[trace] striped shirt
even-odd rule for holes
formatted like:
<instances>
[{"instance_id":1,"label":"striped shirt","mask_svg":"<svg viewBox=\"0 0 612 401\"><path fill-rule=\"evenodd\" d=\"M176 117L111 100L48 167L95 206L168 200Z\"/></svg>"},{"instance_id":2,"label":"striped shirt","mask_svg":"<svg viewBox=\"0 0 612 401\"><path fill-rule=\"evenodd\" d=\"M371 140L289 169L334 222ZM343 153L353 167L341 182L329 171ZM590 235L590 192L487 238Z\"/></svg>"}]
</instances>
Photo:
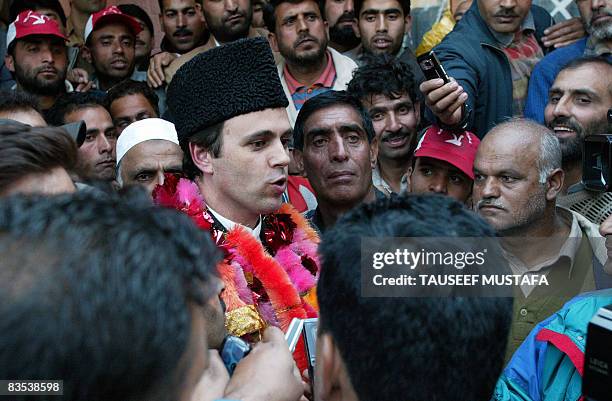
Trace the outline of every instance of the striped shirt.
<instances>
[{"instance_id":1,"label":"striped shirt","mask_svg":"<svg viewBox=\"0 0 612 401\"><path fill-rule=\"evenodd\" d=\"M309 87L297 81L290 73L286 63L284 67L284 76L288 89L291 94L294 105L297 111L299 111L304 103L310 98L322 93L331 90L336 79L336 72L330 52L327 50L327 64L324 70L317 80Z\"/></svg>"}]
</instances>

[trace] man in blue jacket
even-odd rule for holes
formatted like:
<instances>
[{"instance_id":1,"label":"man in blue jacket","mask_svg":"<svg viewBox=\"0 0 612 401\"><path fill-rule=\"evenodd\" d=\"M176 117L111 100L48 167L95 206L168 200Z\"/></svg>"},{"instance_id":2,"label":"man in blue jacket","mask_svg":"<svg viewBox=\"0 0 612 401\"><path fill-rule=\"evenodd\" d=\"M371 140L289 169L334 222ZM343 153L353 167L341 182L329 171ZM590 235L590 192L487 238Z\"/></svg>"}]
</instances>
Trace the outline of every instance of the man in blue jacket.
<instances>
[{"instance_id":1,"label":"man in blue jacket","mask_svg":"<svg viewBox=\"0 0 612 401\"><path fill-rule=\"evenodd\" d=\"M538 61L544 57L545 46L541 40L545 30L554 23L552 17L542 8L531 4L532 0L477 0L451 33L434 49L448 75L457 81L445 84L442 80L428 80L420 86L429 109L427 113L429 119L443 126L467 129L473 132L481 138L496 124L508 118L521 115L526 97L530 72Z\"/></svg>"},{"instance_id":2,"label":"man in blue jacket","mask_svg":"<svg viewBox=\"0 0 612 401\"><path fill-rule=\"evenodd\" d=\"M609 11L612 6L612 0L577 0L576 3L588 31L589 36L570 45L554 51L545 57L534 69L530 79L527 99L524 112L526 117L544 123L545 119L544 110L549 98L549 91L558 73L572 61L584 56L592 56L607 55L608 60L612 61L612 20L609 16Z\"/></svg>"}]
</instances>

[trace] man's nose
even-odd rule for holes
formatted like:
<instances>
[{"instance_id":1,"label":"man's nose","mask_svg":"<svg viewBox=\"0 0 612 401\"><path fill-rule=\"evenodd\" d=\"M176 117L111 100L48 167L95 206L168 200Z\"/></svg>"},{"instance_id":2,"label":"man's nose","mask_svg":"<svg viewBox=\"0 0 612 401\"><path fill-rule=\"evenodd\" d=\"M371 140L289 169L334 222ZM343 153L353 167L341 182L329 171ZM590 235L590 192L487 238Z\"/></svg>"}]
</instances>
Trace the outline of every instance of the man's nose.
<instances>
[{"instance_id":1,"label":"man's nose","mask_svg":"<svg viewBox=\"0 0 612 401\"><path fill-rule=\"evenodd\" d=\"M429 192L437 193L447 195L447 179L445 174L434 174L434 176L430 179L428 188Z\"/></svg>"},{"instance_id":2,"label":"man's nose","mask_svg":"<svg viewBox=\"0 0 612 401\"><path fill-rule=\"evenodd\" d=\"M383 15L382 13L377 15L376 20L376 31L379 32L387 32L388 30L387 22L384 13Z\"/></svg>"}]
</instances>

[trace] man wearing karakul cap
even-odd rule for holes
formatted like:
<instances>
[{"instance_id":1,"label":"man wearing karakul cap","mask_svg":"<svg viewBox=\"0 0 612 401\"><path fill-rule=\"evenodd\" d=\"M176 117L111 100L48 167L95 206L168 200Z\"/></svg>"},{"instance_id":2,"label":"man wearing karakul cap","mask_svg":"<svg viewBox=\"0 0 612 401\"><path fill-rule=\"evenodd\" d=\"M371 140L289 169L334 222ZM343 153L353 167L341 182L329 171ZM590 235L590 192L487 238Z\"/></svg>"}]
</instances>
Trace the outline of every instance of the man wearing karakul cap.
<instances>
[{"instance_id":1,"label":"man wearing karakul cap","mask_svg":"<svg viewBox=\"0 0 612 401\"><path fill-rule=\"evenodd\" d=\"M183 153L179 146L178 137L173 123L157 118L148 118L133 123L126 127L119 137L116 144L117 162L117 182L121 187L133 185L143 186L150 195L156 185L163 185L166 173L177 175L182 175L182 165Z\"/></svg>"},{"instance_id":2,"label":"man wearing karakul cap","mask_svg":"<svg viewBox=\"0 0 612 401\"><path fill-rule=\"evenodd\" d=\"M154 198L158 204L185 210L201 228L209 231L226 256L218 268L225 285L222 298L226 306L226 326L230 334L257 341L265 326L274 325L286 330L292 318L317 317L315 286L318 276L317 235L299 213L287 204L281 204L281 197L287 186L289 157L287 147L292 131L286 112L287 100L280 83L271 50L265 38L240 40L211 50L194 58L178 71L168 89L168 105L176 126L181 147L185 154L183 170L194 181L169 179L154 191Z\"/></svg>"}]
</instances>

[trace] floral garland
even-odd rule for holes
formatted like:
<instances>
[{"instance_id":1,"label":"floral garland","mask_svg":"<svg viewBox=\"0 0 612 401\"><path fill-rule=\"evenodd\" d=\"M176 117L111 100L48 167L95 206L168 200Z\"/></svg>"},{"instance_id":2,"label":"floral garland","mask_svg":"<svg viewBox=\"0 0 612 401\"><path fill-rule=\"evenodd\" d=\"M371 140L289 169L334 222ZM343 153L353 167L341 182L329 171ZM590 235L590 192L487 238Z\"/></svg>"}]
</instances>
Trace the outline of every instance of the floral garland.
<instances>
[{"instance_id":1,"label":"floral garland","mask_svg":"<svg viewBox=\"0 0 612 401\"><path fill-rule=\"evenodd\" d=\"M242 337L257 338L269 324L286 331L293 317L304 318L317 316L316 285L319 272L319 261L316 250L319 239L316 233L302 216L288 204L283 204L278 212L264 217L262 228L262 241L265 246L238 224L227 233L216 224L199 192L197 185L191 181L166 174L164 185L156 188L152 194L156 204L177 209L189 215L199 228L209 231L215 243L225 254L224 260L217 268L226 286L222 296L226 306L226 326L231 334Z\"/></svg>"}]
</instances>

